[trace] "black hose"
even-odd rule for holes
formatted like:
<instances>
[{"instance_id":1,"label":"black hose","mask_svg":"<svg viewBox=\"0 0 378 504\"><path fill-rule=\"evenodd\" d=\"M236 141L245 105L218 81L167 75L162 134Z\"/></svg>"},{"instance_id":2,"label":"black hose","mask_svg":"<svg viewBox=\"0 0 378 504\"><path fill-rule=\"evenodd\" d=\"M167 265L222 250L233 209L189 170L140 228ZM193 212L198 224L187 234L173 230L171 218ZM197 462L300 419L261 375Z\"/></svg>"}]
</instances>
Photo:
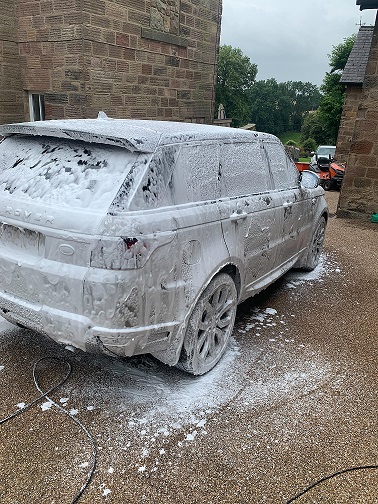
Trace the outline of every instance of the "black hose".
<instances>
[{"instance_id":1,"label":"black hose","mask_svg":"<svg viewBox=\"0 0 378 504\"><path fill-rule=\"evenodd\" d=\"M286 504L290 504L305 494L318 485L335 477L346 473L355 471L373 469L378 469L378 465L367 465L365 466L361 466L353 467L338 471L322 478L310 485L302 491L293 497L288 500Z\"/></svg>"},{"instance_id":2,"label":"black hose","mask_svg":"<svg viewBox=\"0 0 378 504\"><path fill-rule=\"evenodd\" d=\"M0 419L0 425L23 413L40 401L45 398L47 399L63 413L76 423L85 434L91 446L92 451L91 456L91 467L83 484L79 490L71 501L71 504L77 503L83 493L88 486L93 476L96 467L97 459L97 452L94 440L87 428L75 417L61 406L50 398L49 394L63 385L71 375L72 371L72 366L70 362L54 357L45 357L36 361L33 366L33 376L34 384L40 395L22 408L2 419ZM42 390L38 382L37 373L37 369L40 363L45 360L54 361L65 364L67 367L67 372L60 381L45 392Z\"/></svg>"}]
</instances>

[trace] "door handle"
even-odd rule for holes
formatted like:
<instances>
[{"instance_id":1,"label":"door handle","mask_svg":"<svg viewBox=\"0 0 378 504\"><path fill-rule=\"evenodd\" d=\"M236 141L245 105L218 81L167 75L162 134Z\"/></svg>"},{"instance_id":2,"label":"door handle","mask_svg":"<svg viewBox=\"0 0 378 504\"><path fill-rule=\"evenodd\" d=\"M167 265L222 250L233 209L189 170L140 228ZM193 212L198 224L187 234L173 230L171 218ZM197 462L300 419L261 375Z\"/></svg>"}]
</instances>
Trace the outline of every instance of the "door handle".
<instances>
[{"instance_id":1,"label":"door handle","mask_svg":"<svg viewBox=\"0 0 378 504\"><path fill-rule=\"evenodd\" d=\"M233 212L235 213L231 214L230 219L231 222L238 222L245 219L246 218L248 214L245 212L237 213L239 212Z\"/></svg>"}]
</instances>

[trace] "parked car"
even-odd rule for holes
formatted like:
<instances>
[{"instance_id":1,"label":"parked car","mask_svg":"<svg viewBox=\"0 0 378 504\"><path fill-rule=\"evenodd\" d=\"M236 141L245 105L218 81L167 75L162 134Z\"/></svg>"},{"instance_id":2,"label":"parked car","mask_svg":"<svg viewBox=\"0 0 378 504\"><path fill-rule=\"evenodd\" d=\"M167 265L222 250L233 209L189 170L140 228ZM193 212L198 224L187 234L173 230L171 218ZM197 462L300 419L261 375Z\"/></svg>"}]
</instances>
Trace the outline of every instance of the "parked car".
<instances>
[{"instance_id":1,"label":"parked car","mask_svg":"<svg viewBox=\"0 0 378 504\"><path fill-rule=\"evenodd\" d=\"M328 170L330 164L334 159L336 148L336 146L328 145L320 145L315 152L312 153L310 164L315 165L320 169Z\"/></svg>"},{"instance_id":2,"label":"parked car","mask_svg":"<svg viewBox=\"0 0 378 504\"><path fill-rule=\"evenodd\" d=\"M318 186L318 177L312 172L300 175L278 139L272 135L235 129L183 123L109 119L45 121L0 126L4 139L0 145L0 314L9 321L46 335L60 343L72 345L86 351L121 356L149 353L169 365L176 365L192 374L204 374L216 364L224 352L233 329L237 304L265 288L294 266L309 270L317 265L322 247L328 214L323 189Z\"/></svg>"}]
</instances>

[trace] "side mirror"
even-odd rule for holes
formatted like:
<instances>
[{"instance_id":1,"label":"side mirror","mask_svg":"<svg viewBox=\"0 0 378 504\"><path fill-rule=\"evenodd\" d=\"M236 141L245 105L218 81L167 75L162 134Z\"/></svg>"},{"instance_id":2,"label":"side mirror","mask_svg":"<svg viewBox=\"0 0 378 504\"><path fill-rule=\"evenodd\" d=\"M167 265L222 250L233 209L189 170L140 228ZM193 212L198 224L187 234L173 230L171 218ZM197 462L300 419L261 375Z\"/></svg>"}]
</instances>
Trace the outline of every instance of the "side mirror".
<instances>
[{"instance_id":1,"label":"side mirror","mask_svg":"<svg viewBox=\"0 0 378 504\"><path fill-rule=\"evenodd\" d=\"M305 170L300 173L300 183L302 188L307 189L313 189L319 186L320 180L319 176L314 172L309 170Z\"/></svg>"}]
</instances>

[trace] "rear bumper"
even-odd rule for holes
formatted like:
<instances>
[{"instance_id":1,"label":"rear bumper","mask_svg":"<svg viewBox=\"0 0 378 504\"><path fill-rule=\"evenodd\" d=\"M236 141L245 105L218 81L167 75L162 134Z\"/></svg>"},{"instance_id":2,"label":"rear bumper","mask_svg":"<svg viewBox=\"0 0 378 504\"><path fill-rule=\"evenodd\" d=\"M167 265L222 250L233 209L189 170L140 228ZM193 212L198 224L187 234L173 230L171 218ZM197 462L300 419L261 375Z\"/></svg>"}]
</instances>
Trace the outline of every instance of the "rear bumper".
<instances>
[{"instance_id":1,"label":"rear bumper","mask_svg":"<svg viewBox=\"0 0 378 504\"><path fill-rule=\"evenodd\" d=\"M0 295L0 315L10 322L31 329L44 335L63 345L71 345L82 350L93 353L102 353L121 356L128 356L159 351L163 351L168 348L173 335L177 332L179 324L174 322L143 327L121 328L109 328L94 326L92 321L84 316L35 304L18 298L3 291Z\"/></svg>"}]
</instances>

